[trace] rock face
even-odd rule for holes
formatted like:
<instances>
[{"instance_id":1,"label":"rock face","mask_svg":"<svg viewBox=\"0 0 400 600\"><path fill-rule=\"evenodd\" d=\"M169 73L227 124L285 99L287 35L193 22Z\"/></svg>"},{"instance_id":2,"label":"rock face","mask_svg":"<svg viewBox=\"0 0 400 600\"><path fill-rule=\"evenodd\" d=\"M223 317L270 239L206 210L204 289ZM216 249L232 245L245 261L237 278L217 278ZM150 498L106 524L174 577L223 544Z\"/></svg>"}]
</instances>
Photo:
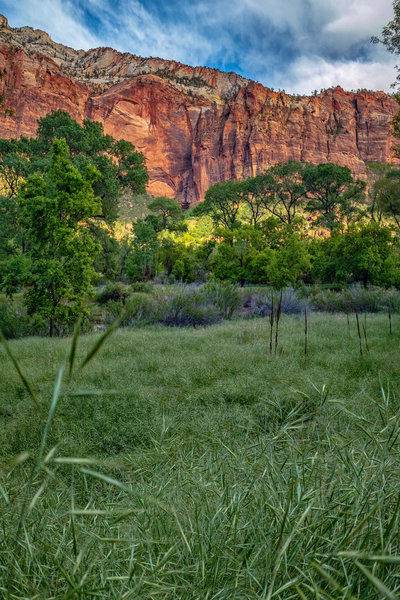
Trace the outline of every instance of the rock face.
<instances>
[{"instance_id":1,"label":"rock face","mask_svg":"<svg viewBox=\"0 0 400 600\"><path fill-rule=\"evenodd\" d=\"M0 16L0 137L11 137L35 134L38 119L52 110L63 109L79 122L88 119L102 121L106 133L132 141L146 156L150 177L149 190L152 194L174 196L185 206L203 200L205 192L213 183L231 178L240 179L259 173L272 164L290 159L314 162L333 162L350 168L354 175L365 178L367 161L391 161L393 141L389 134L391 120L398 110L398 105L394 98L382 92L348 93L337 87L312 97L292 96L275 92L241 76L203 67L192 67L156 58L144 58L107 48L79 51L55 43L45 32L27 27L11 29L5 17Z\"/></svg>"}]
</instances>

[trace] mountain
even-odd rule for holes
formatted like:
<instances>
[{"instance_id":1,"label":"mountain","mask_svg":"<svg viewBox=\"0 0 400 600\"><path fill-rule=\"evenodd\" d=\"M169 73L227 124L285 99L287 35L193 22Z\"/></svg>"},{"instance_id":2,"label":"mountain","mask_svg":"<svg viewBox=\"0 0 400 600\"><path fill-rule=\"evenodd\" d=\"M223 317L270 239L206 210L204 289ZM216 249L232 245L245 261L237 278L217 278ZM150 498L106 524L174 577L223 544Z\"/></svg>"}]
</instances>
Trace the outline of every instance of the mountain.
<instances>
[{"instance_id":1,"label":"mountain","mask_svg":"<svg viewBox=\"0 0 400 600\"><path fill-rule=\"evenodd\" d=\"M107 134L132 141L146 156L150 176L149 193L172 196L187 206L202 200L206 191L213 183L230 178L239 179L257 174L274 163L291 159L317 163L329 161L349 167L354 175L365 178L367 161L390 161L393 157L391 149L393 142L389 134L391 120L398 110L397 101L388 94L363 90L358 93L346 92L339 87L327 90L315 96L293 96L271 90L255 82L238 75L204 67L192 67L158 58L144 58L106 48L98 48L87 51L73 49L54 42L47 33L27 27L10 28L6 17L0 16L0 137L12 137L35 134L38 119L54 109L67 110L75 120L91 119L101 121Z\"/></svg>"}]
</instances>

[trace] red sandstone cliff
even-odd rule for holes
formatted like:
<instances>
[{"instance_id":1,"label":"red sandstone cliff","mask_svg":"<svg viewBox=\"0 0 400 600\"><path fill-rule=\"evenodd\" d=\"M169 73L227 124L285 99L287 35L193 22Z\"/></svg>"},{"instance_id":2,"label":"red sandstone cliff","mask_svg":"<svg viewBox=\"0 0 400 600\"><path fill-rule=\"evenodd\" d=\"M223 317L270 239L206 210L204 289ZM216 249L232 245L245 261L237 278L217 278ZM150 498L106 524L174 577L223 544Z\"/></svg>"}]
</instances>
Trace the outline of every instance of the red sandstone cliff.
<instances>
[{"instance_id":1,"label":"red sandstone cliff","mask_svg":"<svg viewBox=\"0 0 400 600\"><path fill-rule=\"evenodd\" d=\"M150 175L149 192L174 196L183 203L191 204L202 199L209 186L218 181L255 175L273 163L291 159L315 162L329 161L350 167L355 176L365 176L365 161L392 161L389 123L398 109L395 99L382 92L348 93L338 87L312 97L299 97L278 93L237 75L203 67L192 67L156 58L142 58L126 53L122 54L109 48L98 48L87 52L74 50L53 42L46 33L26 27L11 29L5 18L0 16L0 137L34 135L38 119L54 109L66 109L78 122L88 118L101 121L107 134L130 140L145 154Z\"/></svg>"}]
</instances>

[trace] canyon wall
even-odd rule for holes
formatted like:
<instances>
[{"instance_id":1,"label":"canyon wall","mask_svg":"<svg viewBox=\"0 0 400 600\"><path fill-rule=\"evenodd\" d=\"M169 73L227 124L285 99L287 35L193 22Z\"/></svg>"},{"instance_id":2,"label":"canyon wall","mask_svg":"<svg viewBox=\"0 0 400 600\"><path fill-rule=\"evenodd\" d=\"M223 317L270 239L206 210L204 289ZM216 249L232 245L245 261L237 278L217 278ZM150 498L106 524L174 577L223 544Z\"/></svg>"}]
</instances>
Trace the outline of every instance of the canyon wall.
<instances>
[{"instance_id":1,"label":"canyon wall","mask_svg":"<svg viewBox=\"0 0 400 600\"><path fill-rule=\"evenodd\" d=\"M106 133L129 140L145 154L150 177L149 193L172 196L187 206L202 200L206 191L213 183L231 178L240 179L259 173L272 164L292 159L317 163L329 161L349 167L354 175L365 178L367 161L393 161L390 121L399 109L394 97L381 92L346 92L339 87L327 90L313 97L293 96L276 92L234 73L226 73L203 67L189 67L180 63L156 58L144 58L106 48L85 51L72 49L56 43L44 32L27 27L11 29L5 17L0 16L0 137L30 136L35 134L38 119L52 110L63 109L79 122L88 119L102 121Z\"/></svg>"}]
</instances>

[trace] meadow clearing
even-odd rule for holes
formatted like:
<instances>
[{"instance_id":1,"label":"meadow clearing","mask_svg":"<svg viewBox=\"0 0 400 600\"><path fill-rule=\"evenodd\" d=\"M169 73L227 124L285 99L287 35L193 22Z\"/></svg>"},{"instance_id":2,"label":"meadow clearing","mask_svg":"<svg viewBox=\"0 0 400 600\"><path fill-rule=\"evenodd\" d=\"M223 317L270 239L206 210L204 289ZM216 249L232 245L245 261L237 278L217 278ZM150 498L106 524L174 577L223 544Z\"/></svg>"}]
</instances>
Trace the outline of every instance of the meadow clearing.
<instances>
[{"instance_id":1,"label":"meadow clearing","mask_svg":"<svg viewBox=\"0 0 400 600\"><path fill-rule=\"evenodd\" d=\"M7 599L208 599L398 599L400 587L400 440L399 359L400 317L393 313L391 335L387 313L366 314L366 339L360 314L362 356L355 315L313 313L308 318L308 352L304 354L304 316L282 315L278 350L269 354L269 318L237 319L204 328L170 328L154 325L117 329L90 358L90 352L101 335L81 335L71 359L71 338L27 338L7 342L28 384L24 384L4 348L0 348L0 597Z\"/></svg>"}]
</instances>

